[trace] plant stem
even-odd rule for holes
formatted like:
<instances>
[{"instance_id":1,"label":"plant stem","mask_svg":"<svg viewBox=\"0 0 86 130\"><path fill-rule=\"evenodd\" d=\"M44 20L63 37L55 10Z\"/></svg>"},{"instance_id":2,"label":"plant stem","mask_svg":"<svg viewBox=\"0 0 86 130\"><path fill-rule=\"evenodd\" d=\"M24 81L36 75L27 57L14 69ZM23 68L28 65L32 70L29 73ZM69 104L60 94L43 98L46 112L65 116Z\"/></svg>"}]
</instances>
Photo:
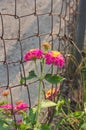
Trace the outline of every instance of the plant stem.
<instances>
[{"instance_id":1,"label":"plant stem","mask_svg":"<svg viewBox=\"0 0 86 130\"><path fill-rule=\"evenodd\" d=\"M44 61L45 63L44 59L41 63L41 76L43 76L44 66Z\"/></svg>"},{"instance_id":2,"label":"plant stem","mask_svg":"<svg viewBox=\"0 0 86 130\"><path fill-rule=\"evenodd\" d=\"M37 60L34 61L36 70L37 75L39 75L38 67L36 61Z\"/></svg>"},{"instance_id":3,"label":"plant stem","mask_svg":"<svg viewBox=\"0 0 86 130\"><path fill-rule=\"evenodd\" d=\"M41 110L40 106L41 104L40 105L41 101L41 88L43 80L43 76L44 68L44 61L42 61L40 65L41 65L40 76L38 71L38 67L35 60L35 65L37 73L39 78L39 82L38 95L38 103L37 112L37 116L36 129L39 125L39 120L40 108Z\"/></svg>"},{"instance_id":4,"label":"plant stem","mask_svg":"<svg viewBox=\"0 0 86 130\"><path fill-rule=\"evenodd\" d=\"M39 83L39 87L38 94L38 102L37 115L37 120L36 127L38 127L39 123L39 119L40 107L40 97L41 99L40 95L42 82L40 79Z\"/></svg>"}]
</instances>

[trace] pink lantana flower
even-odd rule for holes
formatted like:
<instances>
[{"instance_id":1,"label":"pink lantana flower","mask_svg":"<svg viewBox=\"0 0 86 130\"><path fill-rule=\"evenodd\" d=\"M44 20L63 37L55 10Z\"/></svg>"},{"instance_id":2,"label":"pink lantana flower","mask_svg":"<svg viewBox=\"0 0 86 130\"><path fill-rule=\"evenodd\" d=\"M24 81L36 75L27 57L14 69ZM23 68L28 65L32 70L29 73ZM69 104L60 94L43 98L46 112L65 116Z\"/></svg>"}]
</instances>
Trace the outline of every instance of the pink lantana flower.
<instances>
[{"instance_id":1,"label":"pink lantana flower","mask_svg":"<svg viewBox=\"0 0 86 130\"><path fill-rule=\"evenodd\" d=\"M28 108L29 107L28 104L24 103L22 103L18 104L16 107L15 105L15 110L19 111L20 110L24 110L25 112Z\"/></svg>"},{"instance_id":2,"label":"pink lantana flower","mask_svg":"<svg viewBox=\"0 0 86 130\"><path fill-rule=\"evenodd\" d=\"M7 110L12 109L12 105L10 104L3 104L5 105L1 105L0 108L5 109Z\"/></svg>"},{"instance_id":3,"label":"pink lantana flower","mask_svg":"<svg viewBox=\"0 0 86 130\"><path fill-rule=\"evenodd\" d=\"M65 62L63 55L59 52L57 51L50 51L52 52L47 52L45 55L45 60L46 64L50 65L51 64L56 65L54 66L59 66L61 68L64 66Z\"/></svg>"},{"instance_id":4,"label":"pink lantana flower","mask_svg":"<svg viewBox=\"0 0 86 130\"><path fill-rule=\"evenodd\" d=\"M18 119L17 122L18 124L22 123L22 119Z\"/></svg>"},{"instance_id":5,"label":"pink lantana flower","mask_svg":"<svg viewBox=\"0 0 86 130\"><path fill-rule=\"evenodd\" d=\"M42 50L38 49L31 49L31 50L27 52L24 56L24 60L27 61L39 59L43 57L43 53Z\"/></svg>"}]
</instances>

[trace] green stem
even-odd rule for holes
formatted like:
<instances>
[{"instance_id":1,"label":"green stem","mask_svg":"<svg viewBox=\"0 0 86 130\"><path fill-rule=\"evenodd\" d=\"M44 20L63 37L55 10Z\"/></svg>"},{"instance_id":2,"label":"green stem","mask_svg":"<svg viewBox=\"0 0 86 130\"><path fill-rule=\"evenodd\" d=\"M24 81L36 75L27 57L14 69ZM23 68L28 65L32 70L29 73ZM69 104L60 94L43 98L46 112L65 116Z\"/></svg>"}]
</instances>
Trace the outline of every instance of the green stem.
<instances>
[{"instance_id":1,"label":"green stem","mask_svg":"<svg viewBox=\"0 0 86 130\"><path fill-rule=\"evenodd\" d=\"M44 70L44 64L45 62L43 58L43 61L41 63L41 68L42 66L41 71L41 76L43 76Z\"/></svg>"},{"instance_id":2,"label":"green stem","mask_svg":"<svg viewBox=\"0 0 86 130\"><path fill-rule=\"evenodd\" d=\"M37 60L34 61L36 70L37 75L39 75L38 67L36 61Z\"/></svg>"},{"instance_id":3,"label":"green stem","mask_svg":"<svg viewBox=\"0 0 86 130\"><path fill-rule=\"evenodd\" d=\"M44 61L42 61L40 65L41 65L40 76L38 71L38 67L35 60L35 65L37 73L39 78L39 82L38 95L38 103L37 112L37 116L36 120L37 118L36 127L37 129L39 125L39 117L41 106L40 107L41 103L41 88L43 80L43 76L44 68Z\"/></svg>"},{"instance_id":4,"label":"green stem","mask_svg":"<svg viewBox=\"0 0 86 130\"><path fill-rule=\"evenodd\" d=\"M41 89L42 81L40 79L39 83L39 87L38 94L38 102L37 115L37 120L36 127L38 127L39 123L39 119L40 107L40 103L41 99L40 101L41 96L40 98Z\"/></svg>"}]
</instances>

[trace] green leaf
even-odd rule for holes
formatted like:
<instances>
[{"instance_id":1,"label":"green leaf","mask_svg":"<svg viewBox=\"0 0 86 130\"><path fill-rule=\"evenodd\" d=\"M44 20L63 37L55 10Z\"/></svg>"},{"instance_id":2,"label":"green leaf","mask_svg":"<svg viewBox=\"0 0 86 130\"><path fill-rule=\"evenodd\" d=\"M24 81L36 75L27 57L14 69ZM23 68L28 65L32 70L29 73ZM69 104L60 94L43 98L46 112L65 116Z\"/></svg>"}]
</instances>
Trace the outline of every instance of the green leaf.
<instances>
[{"instance_id":1,"label":"green leaf","mask_svg":"<svg viewBox=\"0 0 86 130\"><path fill-rule=\"evenodd\" d=\"M20 125L20 130L25 130L26 128L26 124L22 123Z\"/></svg>"},{"instance_id":2,"label":"green leaf","mask_svg":"<svg viewBox=\"0 0 86 130\"><path fill-rule=\"evenodd\" d=\"M86 123L84 123L83 125L82 123L81 130L86 130Z\"/></svg>"},{"instance_id":3,"label":"green leaf","mask_svg":"<svg viewBox=\"0 0 86 130\"><path fill-rule=\"evenodd\" d=\"M64 80L65 80L65 78L58 76L55 74L46 74L44 78L46 79L44 80L46 80L50 83L55 84L59 83Z\"/></svg>"},{"instance_id":4,"label":"green leaf","mask_svg":"<svg viewBox=\"0 0 86 130\"><path fill-rule=\"evenodd\" d=\"M37 123L36 122L36 118L37 108L32 108L29 110L29 114L30 122L33 124Z\"/></svg>"},{"instance_id":5,"label":"green leaf","mask_svg":"<svg viewBox=\"0 0 86 130\"><path fill-rule=\"evenodd\" d=\"M73 113L72 112L72 116L78 118L82 118L84 114L84 112L82 111L77 111Z\"/></svg>"},{"instance_id":6,"label":"green leaf","mask_svg":"<svg viewBox=\"0 0 86 130\"><path fill-rule=\"evenodd\" d=\"M44 108L56 106L56 103L52 101L46 100L45 100L41 102L41 108Z\"/></svg>"},{"instance_id":7,"label":"green leaf","mask_svg":"<svg viewBox=\"0 0 86 130\"><path fill-rule=\"evenodd\" d=\"M25 80L29 80L37 77L37 76L34 71L35 70L33 70L29 72L29 74L25 79L23 76L20 80L20 82L21 84L25 82Z\"/></svg>"},{"instance_id":8,"label":"green leaf","mask_svg":"<svg viewBox=\"0 0 86 130\"><path fill-rule=\"evenodd\" d=\"M5 121L4 120L0 120L0 129L3 130L9 130L10 129L9 126L4 127L5 123Z\"/></svg>"},{"instance_id":9,"label":"green leaf","mask_svg":"<svg viewBox=\"0 0 86 130\"><path fill-rule=\"evenodd\" d=\"M32 130L39 130L41 129L36 127Z\"/></svg>"},{"instance_id":10,"label":"green leaf","mask_svg":"<svg viewBox=\"0 0 86 130\"><path fill-rule=\"evenodd\" d=\"M86 66L82 67L82 72L86 72L86 67L84 67Z\"/></svg>"},{"instance_id":11,"label":"green leaf","mask_svg":"<svg viewBox=\"0 0 86 130\"><path fill-rule=\"evenodd\" d=\"M49 125L45 124L44 124L40 126L40 130L50 130L50 129Z\"/></svg>"},{"instance_id":12,"label":"green leaf","mask_svg":"<svg viewBox=\"0 0 86 130\"><path fill-rule=\"evenodd\" d=\"M25 80L33 79L31 78L36 78L37 77L34 71L35 70L33 70L29 72L29 76L25 78L27 79Z\"/></svg>"},{"instance_id":13,"label":"green leaf","mask_svg":"<svg viewBox=\"0 0 86 130\"><path fill-rule=\"evenodd\" d=\"M25 78L22 77L20 80L20 83L23 84L25 82Z\"/></svg>"}]
</instances>

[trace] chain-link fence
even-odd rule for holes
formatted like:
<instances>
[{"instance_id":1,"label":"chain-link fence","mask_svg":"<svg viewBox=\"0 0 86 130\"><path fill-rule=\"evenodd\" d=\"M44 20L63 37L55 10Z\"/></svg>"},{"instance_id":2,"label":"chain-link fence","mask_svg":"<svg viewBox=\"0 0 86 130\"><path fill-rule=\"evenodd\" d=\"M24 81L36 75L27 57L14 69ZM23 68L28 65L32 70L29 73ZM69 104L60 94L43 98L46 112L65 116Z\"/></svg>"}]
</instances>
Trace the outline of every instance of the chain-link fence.
<instances>
[{"instance_id":1,"label":"chain-link fence","mask_svg":"<svg viewBox=\"0 0 86 130\"><path fill-rule=\"evenodd\" d=\"M33 69L35 67L34 66L31 61L30 63L25 63L23 59L24 54L29 50L35 48L41 48L41 44L44 42L49 42L51 45L51 49L58 50L59 50L65 55L70 51L69 47L70 45L69 38L74 38L76 29L76 22L77 14L78 0L47 0L49 1L43 0L44 1L38 0L6 0L8 1L2 0L4 1L0 1L0 6L1 4L0 11L0 94L5 89L9 88L11 97L8 99L10 99L12 104L16 101L20 99L24 99L27 103L29 100L29 104L30 108L32 103L33 104L36 99L37 95L37 84L34 82L29 81L29 84L26 80L25 83L21 84L20 81L21 76L26 77L29 71Z\"/></svg>"}]
</instances>

